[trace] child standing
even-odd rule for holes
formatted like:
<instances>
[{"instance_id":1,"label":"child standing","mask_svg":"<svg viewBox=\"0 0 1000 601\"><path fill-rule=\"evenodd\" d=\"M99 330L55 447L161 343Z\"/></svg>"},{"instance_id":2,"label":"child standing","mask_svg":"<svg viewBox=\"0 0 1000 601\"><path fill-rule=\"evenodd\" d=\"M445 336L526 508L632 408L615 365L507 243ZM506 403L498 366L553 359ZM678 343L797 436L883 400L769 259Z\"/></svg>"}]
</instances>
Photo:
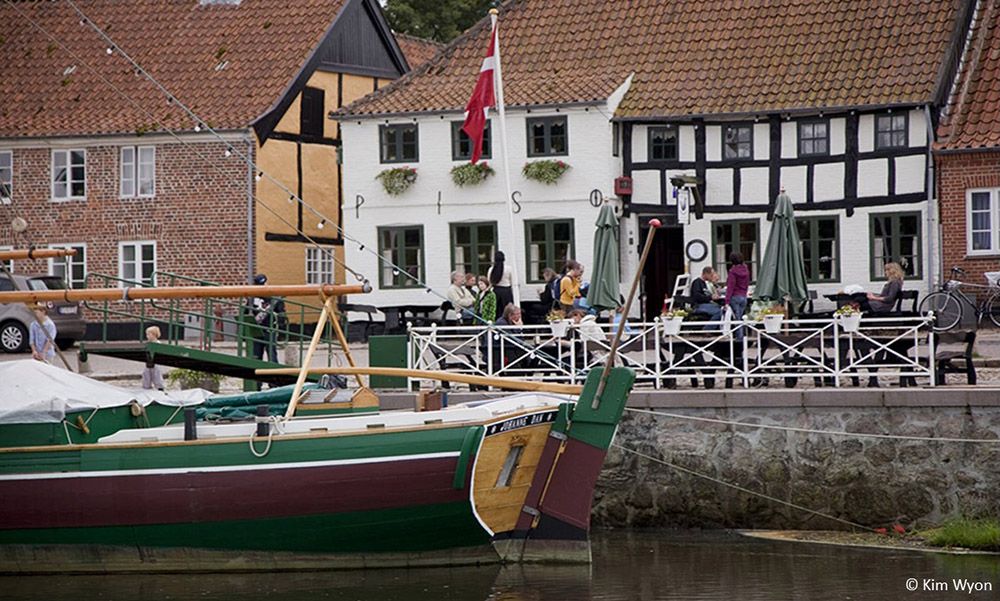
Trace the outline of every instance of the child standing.
<instances>
[{"instance_id":1,"label":"child standing","mask_svg":"<svg viewBox=\"0 0 1000 601\"><path fill-rule=\"evenodd\" d=\"M147 350L146 355L146 365L142 374L142 385L143 389L151 389L155 388L161 391L165 388L161 372L155 361L152 353ZM160 329L154 325L146 328L145 333L147 342L156 342L160 339L161 333Z\"/></svg>"}]
</instances>

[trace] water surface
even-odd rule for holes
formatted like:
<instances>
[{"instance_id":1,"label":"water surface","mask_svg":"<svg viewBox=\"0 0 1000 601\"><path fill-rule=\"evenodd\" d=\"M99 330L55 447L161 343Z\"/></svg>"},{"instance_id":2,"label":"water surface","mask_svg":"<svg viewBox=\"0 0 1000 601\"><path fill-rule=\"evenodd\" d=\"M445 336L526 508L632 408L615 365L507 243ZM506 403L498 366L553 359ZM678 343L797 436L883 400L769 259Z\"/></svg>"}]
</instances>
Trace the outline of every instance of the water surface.
<instances>
[{"instance_id":1,"label":"water surface","mask_svg":"<svg viewBox=\"0 0 1000 601\"><path fill-rule=\"evenodd\" d=\"M653 531L598 531L593 534L594 563L590 566L527 566L293 573L120 576L49 576L0 578L0 600L84 601L89 599L115 601L151 601L194 600L313 601L319 599L366 601L820 601L912 601L962 599L1000 599L1000 556L950 556L903 551L868 550L796 543L752 540L732 533L659 530ZM954 578L991 583L993 591L969 594L942 590L908 592L905 586L908 578L951 584Z\"/></svg>"}]
</instances>

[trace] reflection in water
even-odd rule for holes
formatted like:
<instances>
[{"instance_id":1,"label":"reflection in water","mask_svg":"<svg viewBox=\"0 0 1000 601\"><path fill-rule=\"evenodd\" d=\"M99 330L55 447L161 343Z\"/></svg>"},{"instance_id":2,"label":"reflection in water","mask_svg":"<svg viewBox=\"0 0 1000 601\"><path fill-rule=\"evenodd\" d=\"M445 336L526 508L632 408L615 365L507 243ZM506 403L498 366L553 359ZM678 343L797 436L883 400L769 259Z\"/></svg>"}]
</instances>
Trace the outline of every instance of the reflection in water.
<instances>
[{"instance_id":1,"label":"reflection in water","mask_svg":"<svg viewBox=\"0 0 1000 601\"><path fill-rule=\"evenodd\" d=\"M726 532L659 531L595 532L593 536L594 563L590 566L523 566L262 574L38 577L0 577L0 598L14 600L81 601L260 600L309 601L320 599L363 601L822 601L911 601L959 599L1000 599L1000 557L960 557L897 551L867 550L747 539ZM906 578L931 579L950 582L954 577L993 583L993 591L970 595L954 592L906 592Z\"/></svg>"}]
</instances>

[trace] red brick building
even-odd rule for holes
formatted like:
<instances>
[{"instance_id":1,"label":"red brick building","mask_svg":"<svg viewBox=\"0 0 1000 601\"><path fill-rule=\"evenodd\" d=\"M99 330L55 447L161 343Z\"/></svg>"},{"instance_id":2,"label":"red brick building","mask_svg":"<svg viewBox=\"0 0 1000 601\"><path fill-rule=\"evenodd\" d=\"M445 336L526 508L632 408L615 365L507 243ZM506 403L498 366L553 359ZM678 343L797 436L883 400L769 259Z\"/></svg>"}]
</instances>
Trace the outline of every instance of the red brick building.
<instances>
[{"instance_id":1,"label":"red brick building","mask_svg":"<svg viewBox=\"0 0 1000 601\"><path fill-rule=\"evenodd\" d=\"M75 247L79 252L70 262L16 261L15 272L64 274L73 287L115 285L114 279L149 282L168 273L225 283L243 283L255 272L266 271L272 284L330 282L344 277L337 265L342 259L339 127L326 116L410 70L376 0L137 0L127 3L110 0L78 1L82 14L65 2L0 3L0 65L0 247ZM127 53L173 95L173 101L125 59ZM291 199L289 190L327 217L326 222ZM17 232L10 224L19 217L28 223L27 231ZM181 110L179 102L191 108L196 118ZM109 42L92 25L107 33Z\"/></svg>"},{"instance_id":2,"label":"red brick building","mask_svg":"<svg viewBox=\"0 0 1000 601\"><path fill-rule=\"evenodd\" d=\"M954 265L966 270L965 280L980 284L985 283L984 272L1000 272L1000 0L978 0L958 73L938 131L938 140L935 146L936 176L939 196L944 278Z\"/></svg>"}]
</instances>

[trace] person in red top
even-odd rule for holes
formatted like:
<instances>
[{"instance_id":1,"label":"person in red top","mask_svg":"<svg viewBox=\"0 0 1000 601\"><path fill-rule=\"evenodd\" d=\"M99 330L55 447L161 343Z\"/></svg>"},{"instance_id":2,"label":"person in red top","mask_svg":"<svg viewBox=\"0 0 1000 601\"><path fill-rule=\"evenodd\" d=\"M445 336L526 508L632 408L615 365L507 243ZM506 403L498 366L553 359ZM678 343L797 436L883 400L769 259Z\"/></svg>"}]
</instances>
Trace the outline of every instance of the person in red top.
<instances>
[{"instance_id":1,"label":"person in red top","mask_svg":"<svg viewBox=\"0 0 1000 601\"><path fill-rule=\"evenodd\" d=\"M749 270L744 261L742 254L734 251L729 256L730 267L727 272L726 303L732 311L734 320L741 321L746 309L750 279ZM741 327L735 330L735 337L736 341L742 341L744 334Z\"/></svg>"}]
</instances>

